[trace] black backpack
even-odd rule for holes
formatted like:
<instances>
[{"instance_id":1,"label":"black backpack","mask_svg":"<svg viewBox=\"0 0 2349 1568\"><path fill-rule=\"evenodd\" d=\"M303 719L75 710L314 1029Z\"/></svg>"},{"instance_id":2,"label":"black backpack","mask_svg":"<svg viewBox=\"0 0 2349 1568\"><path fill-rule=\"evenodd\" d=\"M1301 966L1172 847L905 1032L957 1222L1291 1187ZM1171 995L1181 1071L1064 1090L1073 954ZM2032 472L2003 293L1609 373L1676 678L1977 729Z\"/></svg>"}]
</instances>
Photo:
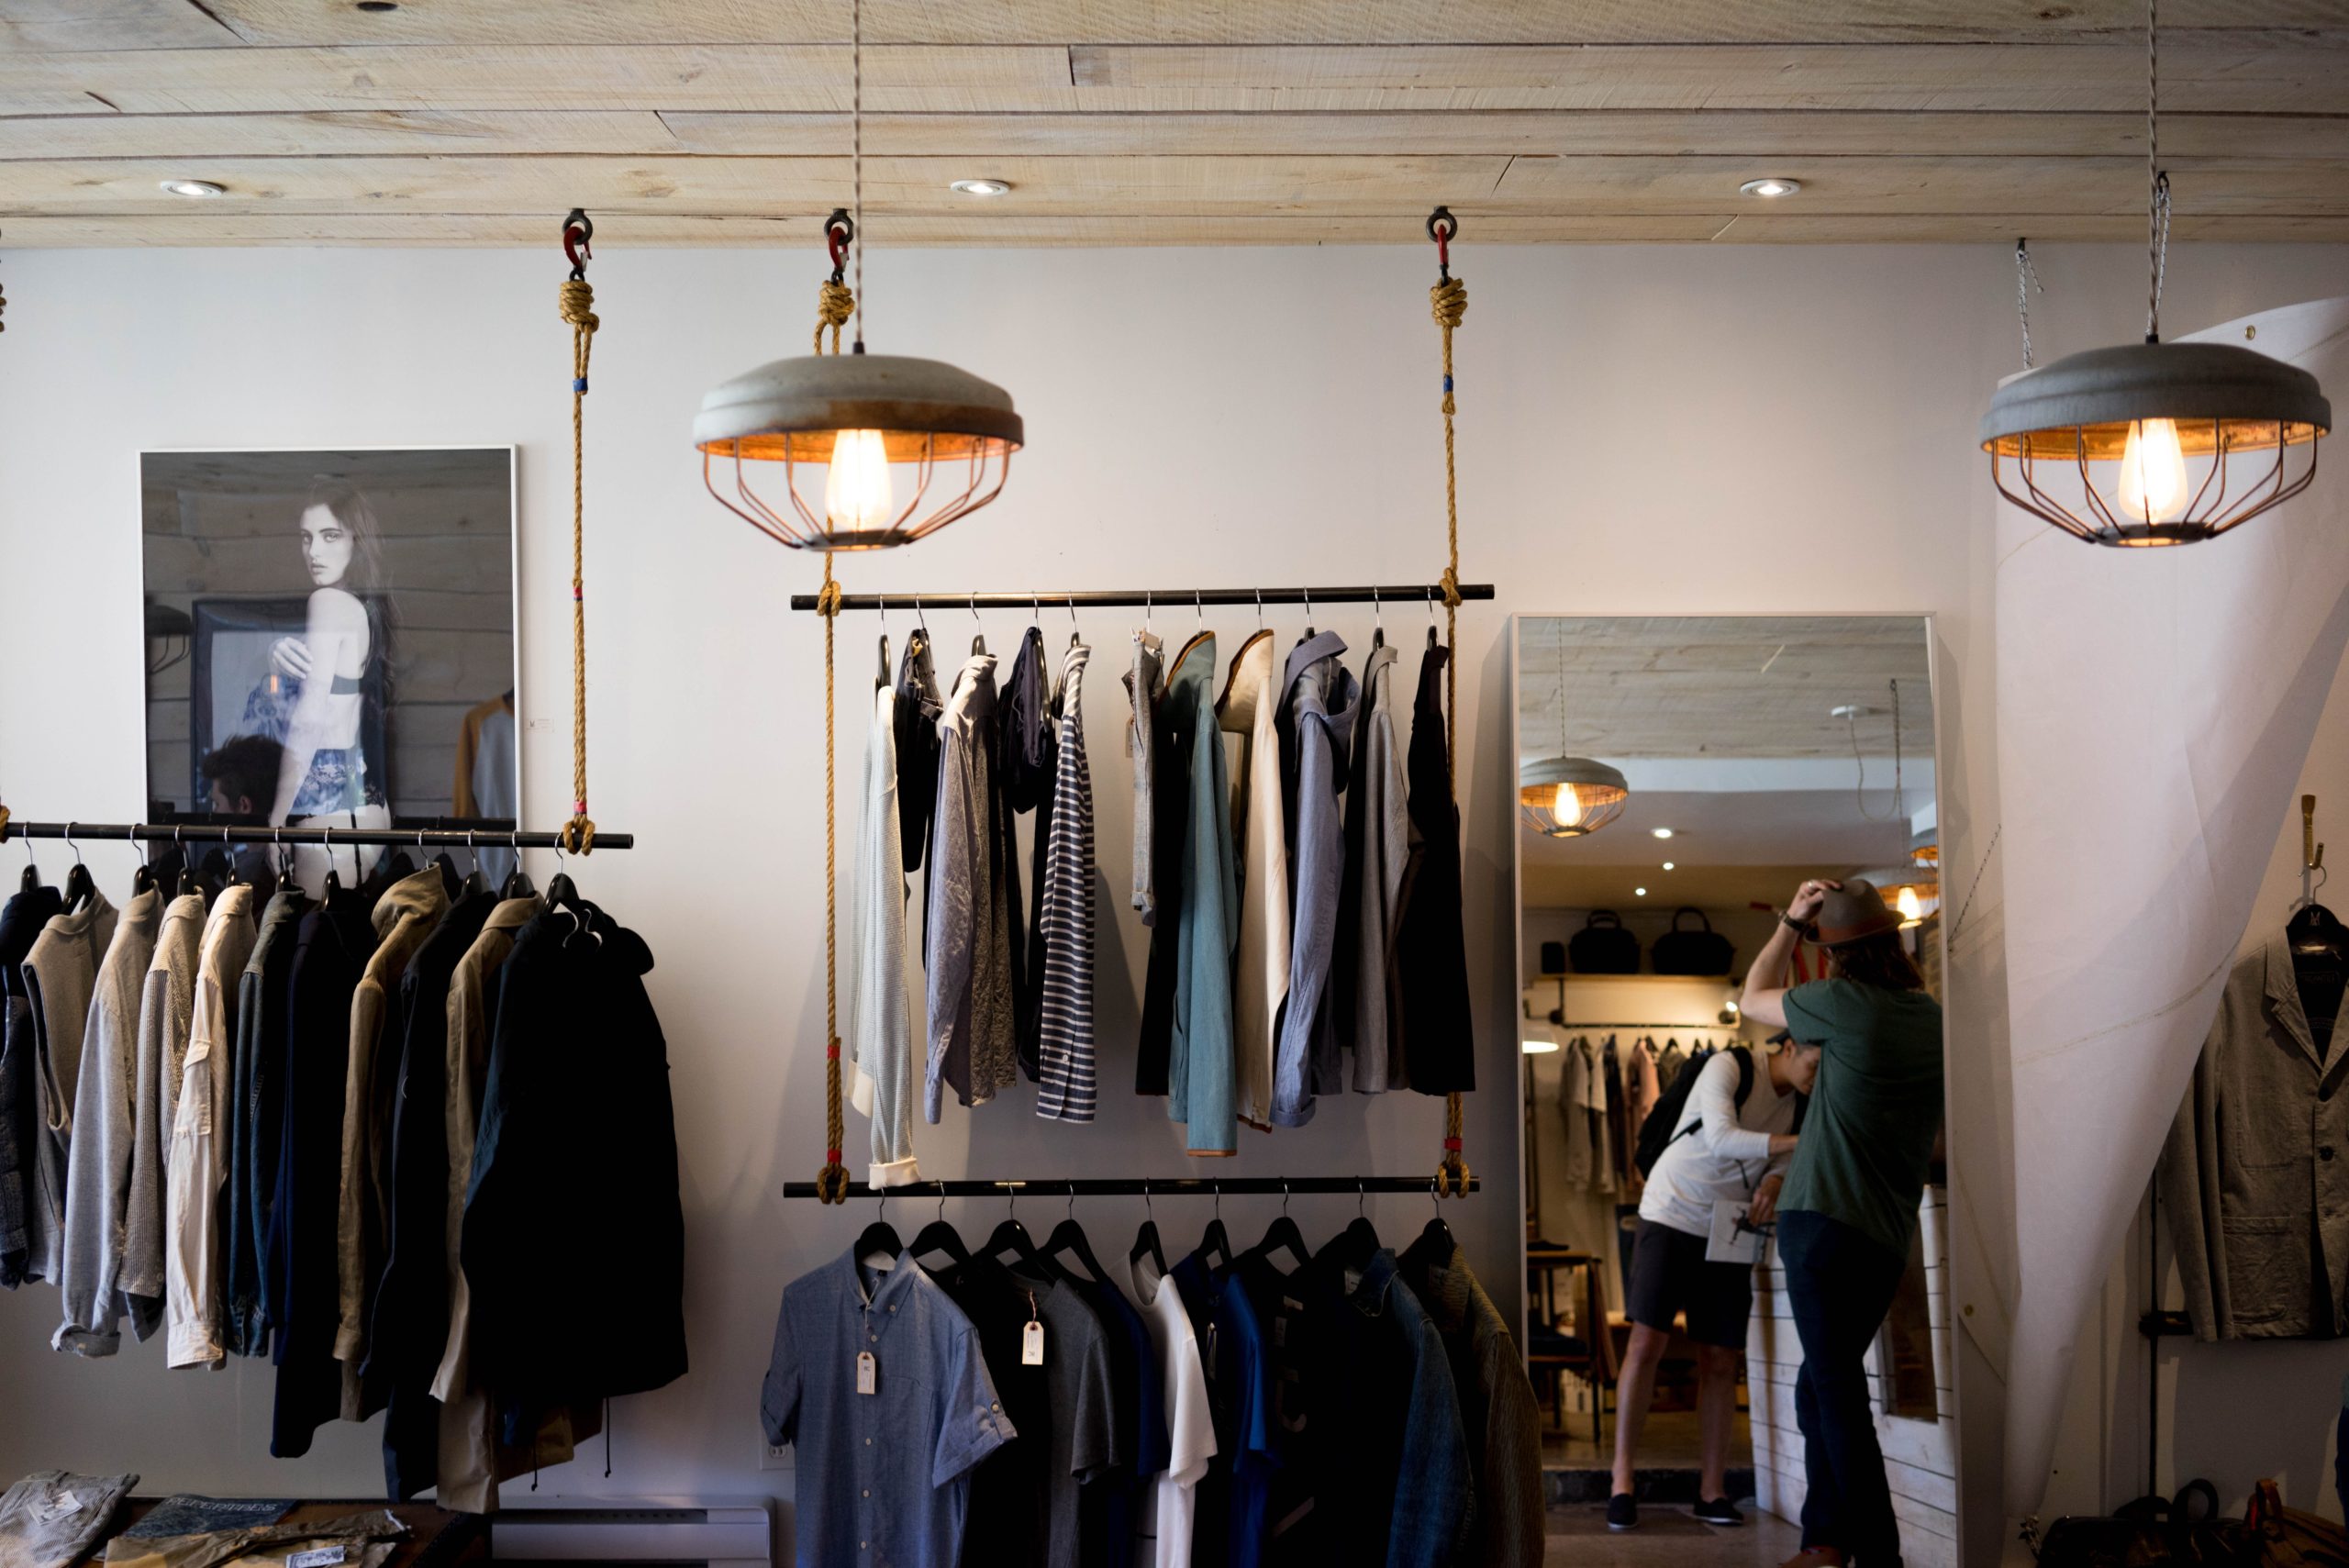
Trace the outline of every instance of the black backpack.
<instances>
[{"instance_id":1,"label":"black backpack","mask_svg":"<svg viewBox=\"0 0 2349 1568\"><path fill-rule=\"evenodd\" d=\"M1667 1148L1701 1127L1701 1118L1679 1125L1698 1077L1717 1052L1708 1048L1693 1054L1665 1089L1640 1128L1635 1147L1635 1163L1642 1179L1647 1178ZM1751 1095L1754 1080L1754 1063L1752 1050L1742 1045L1728 1048L1737 1063L1739 1075L1733 1104L1740 1113ZM1797 1095L1793 1128L1798 1133L1807 1106L1807 1096Z\"/></svg>"}]
</instances>

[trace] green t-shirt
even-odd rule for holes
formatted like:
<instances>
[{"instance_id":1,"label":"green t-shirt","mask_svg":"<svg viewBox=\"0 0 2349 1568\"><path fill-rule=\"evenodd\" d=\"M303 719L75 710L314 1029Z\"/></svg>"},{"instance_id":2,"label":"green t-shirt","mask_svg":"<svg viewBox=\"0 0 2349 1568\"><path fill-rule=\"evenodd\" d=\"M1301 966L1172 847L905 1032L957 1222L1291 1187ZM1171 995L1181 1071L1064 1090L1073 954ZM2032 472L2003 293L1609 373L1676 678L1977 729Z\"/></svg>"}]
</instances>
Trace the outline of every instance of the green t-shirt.
<instances>
[{"instance_id":1,"label":"green t-shirt","mask_svg":"<svg viewBox=\"0 0 2349 1568\"><path fill-rule=\"evenodd\" d=\"M1823 1056L1796 1152L1779 1200L1781 1211L1812 1211L1848 1225L1906 1255L1917 1218L1933 1145L1943 1118L1943 1008L1924 991L1895 991L1846 980L1830 979L1796 985L1783 998L1787 1025L1798 1042L1823 1046Z\"/></svg>"}]
</instances>

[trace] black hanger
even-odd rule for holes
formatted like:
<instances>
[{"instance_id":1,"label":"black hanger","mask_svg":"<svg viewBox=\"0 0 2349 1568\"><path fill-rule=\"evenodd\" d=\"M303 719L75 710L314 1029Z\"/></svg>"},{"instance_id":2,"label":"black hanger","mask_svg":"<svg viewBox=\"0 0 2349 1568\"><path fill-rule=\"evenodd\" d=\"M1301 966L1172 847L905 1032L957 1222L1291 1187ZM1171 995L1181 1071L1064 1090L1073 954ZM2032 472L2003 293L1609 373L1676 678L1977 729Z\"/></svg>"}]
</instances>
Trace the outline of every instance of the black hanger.
<instances>
[{"instance_id":1,"label":"black hanger","mask_svg":"<svg viewBox=\"0 0 2349 1568\"><path fill-rule=\"evenodd\" d=\"M1385 639L1383 624L1383 609L1377 589L1374 587L1372 593L1375 617L1374 635L1372 648L1374 651L1385 648Z\"/></svg>"},{"instance_id":2,"label":"black hanger","mask_svg":"<svg viewBox=\"0 0 2349 1568\"><path fill-rule=\"evenodd\" d=\"M1358 1193L1358 1213L1341 1234L1326 1244L1315 1260L1341 1268L1358 1270L1364 1267L1381 1247L1380 1238L1365 1214L1366 1193Z\"/></svg>"},{"instance_id":3,"label":"black hanger","mask_svg":"<svg viewBox=\"0 0 2349 1568\"><path fill-rule=\"evenodd\" d=\"M1429 1247L1440 1246L1445 1249L1444 1255L1448 1257L1450 1249L1456 1244L1448 1225L1442 1215L1441 1195L1431 1180L1431 1200L1436 1204L1436 1212L1423 1229L1418 1245Z\"/></svg>"},{"instance_id":4,"label":"black hanger","mask_svg":"<svg viewBox=\"0 0 2349 1568\"><path fill-rule=\"evenodd\" d=\"M1309 589L1302 590L1306 625L1303 635L1299 639L1299 644L1311 639L1317 633L1312 622L1312 610Z\"/></svg>"},{"instance_id":5,"label":"black hanger","mask_svg":"<svg viewBox=\"0 0 2349 1568\"><path fill-rule=\"evenodd\" d=\"M148 858L147 846L144 841L134 839L134 848L139 858L139 862L134 873L132 886L133 896L144 894L153 887L155 881L153 871Z\"/></svg>"},{"instance_id":6,"label":"black hanger","mask_svg":"<svg viewBox=\"0 0 2349 1568\"><path fill-rule=\"evenodd\" d=\"M1084 1266L1092 1281L1104 1286L1110 1284L1109 1276L1094 1255L1085 1233L1074 1218L1074 1190L1071 1187L1068 1216L1055 1227L1038 1254L1041 1259L1052 1263L1064 1274L1074 1277L1073 1272L1058 1260L1064 1254L1071 1255Z\"/></svg>"},{"instance_id":7,"label":"black hanger","mask_svg":"<svg viewBox=\"0 0 2349 1568\"><path fill-rule=\"evenodd\" d=\"M1251 1252L1252 1257L1267 1260L1274 1251L1286 1249L1302 1267L1311 1262L1311 1255L1300 1230L1287 1211L1289 1195L1287 1185L1284 1183L1284 1204L1282 1212L1268 1229L1264 1236Z\"/></svg>"},{"instance_id":8,"label":"black hanger","mask_svg":"<svg viewBox=\"0 0 2349 1568\"><path fill-rule=\"evenodd\" d=\"M328 862L328 869L322 890L325 899L330 901L342 890L340 875L331 843L331 827L321 827L321 844L325 851Z\"/></svg>"},{"instance_id":9,"label":"black hanger","mask_svg":"<svg viewBox=\"0 0 2349 1568\"><path fill-rule=\"evenodd\" d=\"M1129 1263L1138 1263L1146 1256L1152 1262L1159 1276L1163 1278L1168 1272L1159 1232L1154 1221L1154 1210L1151 1207L1149 1184L1146 1179L1143 1184L1146 1210L1146 1218L1129 1253Z\"/></svg>"},{"instance_id":10,"label":"black hanger","mask_svg":"<svg viewBox=\"0 0 2349 1568\"><path fill-rule=\"evenodd\" d=\"M1204 1262L1220 1258L1218 1267L1229 1267L1233 1256L1228 1235L1220 1217L1220 1182L1214 1186L1215 1212L1193 1252Z\"/></svg>"},{"instance_id":11,"label":"black hanger","mask_svg":"<svg viewBox=\"0 0 2349 1568\"><path fill-rule=\"evenodd\" d=\"M177 896L183 897L202 893L195 862L186 855L181 843L180 829L174 828L174 848L181 851L182 868L176 889Z\"/></svg>"},{"instance_id":12,"label":"black hanger","mask_svg":"<svg viewBox=\"0 0 2349 1568\"><path fill-rule=\"evenodd\" d=\"M501 899L535 897L536 889L523 864L517 834L517 840L512 847L515 854L515 863L499 891Z\"/></svg>"},{"instance_id":13,"label":"black hanger","mask_svg":"<svg viewBox=\"0 0 2349 1568\"><path fill-rule=\"evenodd\" d=\"M987 651L984 635L983 628L973 636L970 653L974 656L986 654ZM971 601L971 610L975 622L979 620L974 595Z\"/></svg>"},{"instance_id":14,"label":"black hanger","mask_svg":"<svg viewBox=\"0 0 2349 1568\"><path fill-rule=\"evenodd\" d=\"M971 1255L958 1231L944 1219L945 1196L941 1191L938 1218L925 1226L914 1239L907 1251L916 1259L936 1252L942 1253L958 1264L969 1262Z\"/></svg>"},{"instance_id":15,"label":"black hanger","mask_svg":"<svg viewBox=\"0 0 2349 1568\"><path fill-rule=\"evenodd\" d=\"M296 894L300 892L300 884L295 873L295 858L293 852L283 847L282 839L273 840L279 847L279 874L275 887L277 894ZM141 872L146 871L142 862Z\"/></svg>"},{"instance_id":16,"label":"black hanger","mask_svg":"<svg viewBox=\"0 0 2349 1568\"><path fill-rule=\"evenodd\" d=\"M22 893L30 893L36 891L42 885L37 863L33 858L32 841L28 836L24 841L28 861L21 875L19 886Z\"/></svg>"},{"instance_id":17,"label":"black hanger","mask_svg":"<svg viewBox=\"0 0 2349 1568\"><path fill-rule=\"evenodd\" d=\"M2349 931L2328 907L2310 900L2291 917L2285 930L2294 959L2308 957L2329 957L2339 960L2349 954Z\"/></svg>"},{"instance_id":18,"label":"black hanger","mask_svg":"<svg viewBox=\"0 0 2349 1568\"><path fill-rule=\"evenodd\" d=\"M877 1217L859 1236L852 1250L852 1256L861 1265L867 1257L876 1252L884 1253L890 1260L896 1260L905 1249L896 1230L883 1218ZM876 1195L876 1217L886 1203L886 1190Z\"/></svg>"},{"instance_id":19,"label":"black hanger","mask_svg":"<svg viewBox=\"0 0 2349 1568\"><path fill-rule=\"evenodd\" d=\"M892 673L889 642L885 623L885 596L880 596L877 601L881 618L878 640L878 655L876 673L876 690L885 690L892 684Z\"/></svg>"},{"instance_id":20,"label":"black hanger","mask_svg":"<svg viewBox=\"0 0 2349 1568\"><path fill-rule=\"evenodd\" d=\"M72 824L69 823L66 841L75 853L75 862L68 875L63 891L62 912L72 913L88 902L96 893L94 880L82 860L78 846L72 840Z\"/></svg>"},{"instance_id":21,"label":"black hanger","mask_svg":"<svg viewBox=\"0 0 2349 1568\"><path fill-rule=\"evenodd\" d=\"M984 1257L1008 1260L1014 1265L1048 1279L1057 1272L1049 1262L1040 1256L1027 1229L1016 1218L1016 1212L1008 1212L1006 1218L998 1225L978 1254ZM1010 1191L1009 1205L1016 1210L1017 1186Z\"/></svg>"}]
</instances>

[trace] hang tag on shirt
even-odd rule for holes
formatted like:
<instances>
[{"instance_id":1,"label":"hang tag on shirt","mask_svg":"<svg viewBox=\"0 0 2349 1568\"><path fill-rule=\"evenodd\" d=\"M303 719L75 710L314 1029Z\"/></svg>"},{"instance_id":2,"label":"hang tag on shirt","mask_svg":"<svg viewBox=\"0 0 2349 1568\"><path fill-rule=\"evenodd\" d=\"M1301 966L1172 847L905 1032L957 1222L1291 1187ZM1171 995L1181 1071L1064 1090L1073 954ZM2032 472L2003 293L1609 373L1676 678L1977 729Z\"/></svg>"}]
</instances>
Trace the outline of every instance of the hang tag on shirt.
<instances>
[{"instance_id":1,"label":"hang tag on shirt","mask_svg":"<svg viewBox=\"0 0 2349 1568\"><path fill-rule=\"evenodd\" d=\"M874 1395L877 1390L877 1367L874 1356L869 1351L858 1352L856 1362L856 1393L867 1396Z\"/></svg>"},{"instance_id":2,"label":"hang tag on shirt","mask_svg":"<svg viewBox=\"0 0 2349 1568\"><path fill-rule=\"evenodd\" d=\"M286 1568L332 1568L332 1565L343 1563L347 1558L347 1548L341 1544L293 1553L285 1559Z\"/></svg>"},{"instance_id":3,"label":"hang tag on shirt","mask_svg":"<svg viewBox=\"0 0 2349 1568\"><path fill-rule=\"evenodd\" d=\"M1041 1321L1032 1318L1024 1326L1021 1351L1021 1365L1041 1366L1044 1361L1044 1328Z\"/></svg>"}]
</instances>

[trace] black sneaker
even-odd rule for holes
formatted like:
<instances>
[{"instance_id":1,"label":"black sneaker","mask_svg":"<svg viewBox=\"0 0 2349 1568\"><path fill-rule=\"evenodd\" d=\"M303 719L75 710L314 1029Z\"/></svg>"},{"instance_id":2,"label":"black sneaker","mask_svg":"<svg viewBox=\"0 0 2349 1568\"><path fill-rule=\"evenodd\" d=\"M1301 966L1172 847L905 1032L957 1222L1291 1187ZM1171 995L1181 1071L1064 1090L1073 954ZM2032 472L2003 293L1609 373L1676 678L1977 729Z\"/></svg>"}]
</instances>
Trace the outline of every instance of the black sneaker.
<instances>
[{"instance_id":1,"label":"black sneaker","mask_svg":"<svg viewBox=\"0 0 2349 1568\"><path fill-rule=\"evenodd\" d=\"M1607 1521L1609 1530L1623 1531L1636 1529L1638 1524L1638 1511L1635 1499L1631 1494L1616 1494L1610 1496L1607 1510Z\"/></svg>"},{"instance_id":2,"label":"black sneaker","mask_svg":"<svg viewBox=\"0 0 2349 1568\"><path fill-rule=\"evenodd\" d=\"M1710 1501L1699 1501L1693 1509L1693 1517L1702 1523L1721 1528L1735 1528L1744 1524L1744 1517L1727 1497L1723 1496Z\"/></svg>"}]
</instances>

